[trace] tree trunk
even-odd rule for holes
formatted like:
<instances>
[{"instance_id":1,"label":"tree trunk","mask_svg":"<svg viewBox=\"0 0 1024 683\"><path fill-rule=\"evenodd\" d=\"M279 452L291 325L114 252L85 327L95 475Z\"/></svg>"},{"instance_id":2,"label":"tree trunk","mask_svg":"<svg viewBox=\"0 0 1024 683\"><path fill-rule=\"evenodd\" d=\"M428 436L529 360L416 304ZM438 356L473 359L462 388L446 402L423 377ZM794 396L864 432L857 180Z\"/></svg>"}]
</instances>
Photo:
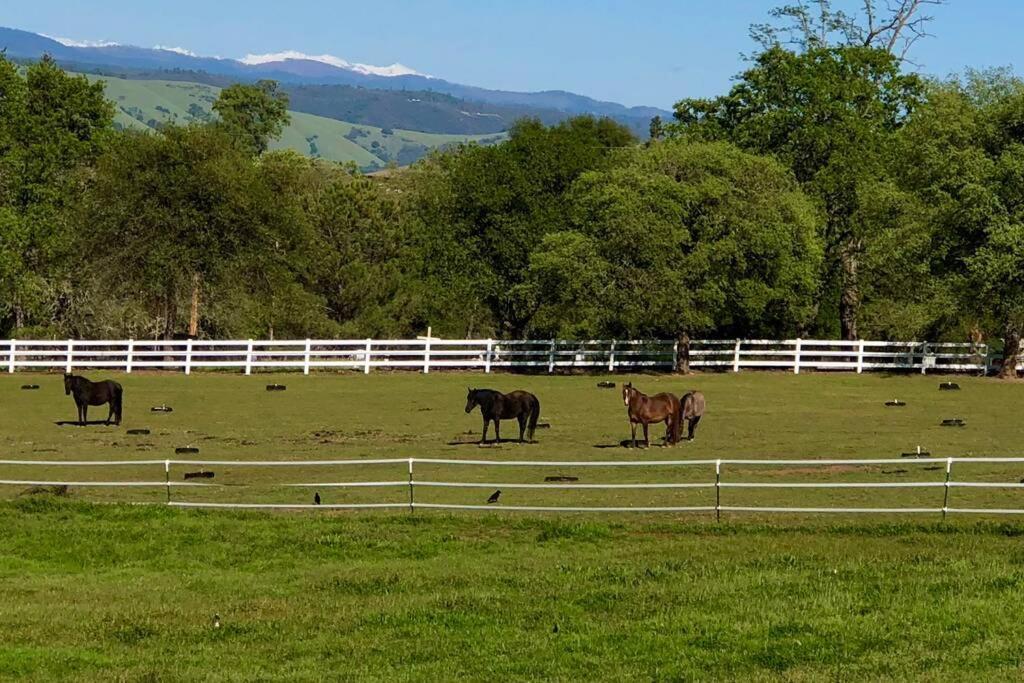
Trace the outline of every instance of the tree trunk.
<instances>
[{"instance_id":1,"label":"tree trunk","mask_svg":"<svg viewBox=\"0 0 1024 683\"><path fill-rule=\"evenodd\" d=\"M24 309L19 302L14 305L15 330L20 332L25 326L25 316Z\"/></svg>"},{"instance_id":2,"label":"tree trunk","mask_svg":"<svg viewBox=\"0 0 1024 683\"><path fill-rule=\"evenodd\" d=\"M199 308L200 284L200 274L196 271L192 276L192 287L190 315L188 329L188 336L195 339L198 334Z\"/></svg>"},{"instance_id":3,"label":"tree trunk","mask_svg":"<svg viewBox=\"0 0 1024 683\"><path fill-rule=\"evenodd\" d=\"M166 340L170 340L173 338L174 326L176 315L175 288L173 283L169 283L165 288L164 301L164 315L162 337Z\"/></svg>"},{"instance_id":4,"label":"tree trunk","mask_svg":"<svg viewBox=\"0 0 1024 683\"><path fill-rule=\"evenodd\" d=\"M682 332L678 338L678 354L676 371L681 374L688 375L690 372L689 364L690 358L690 338L687 332Z\"/></svg>"},{"instance_id":5,"label":"tree trunk","mask_svg":"<svg viewBox=\"0 0 1024 683\"><path fill-rule=\"evenodd\" d=\"M999 372L998 377L1002 379L1009 379L1018 377L1016 368L1020 355L1021 332L1019 324L1009 323L1004 328L1003 342L1004 340L1004 351L1002 364Z\"/></svg>"},{"instance_id":6,"label":"tree trunk","mask_svg":"<svg viewBox=\"0 0 1024 683\"><path fill-rule=\"evenodd\" d=\"M858 276L858 260L854 244L849 244L844 246L840 254L840 260L842 272L841 281L841 296L839 310L841 329L841 336L843 340L852 341L858 339L857 320L860 302Z\"/></svg>"}]
</instances>

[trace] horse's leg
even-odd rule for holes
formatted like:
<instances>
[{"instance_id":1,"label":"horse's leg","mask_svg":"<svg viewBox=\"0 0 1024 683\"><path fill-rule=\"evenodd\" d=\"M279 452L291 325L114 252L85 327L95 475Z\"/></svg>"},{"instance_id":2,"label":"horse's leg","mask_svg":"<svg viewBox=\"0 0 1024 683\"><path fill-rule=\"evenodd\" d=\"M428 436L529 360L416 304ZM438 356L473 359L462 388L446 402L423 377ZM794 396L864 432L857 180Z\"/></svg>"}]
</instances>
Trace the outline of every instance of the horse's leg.
<instances>
[{"instance_id":1,"label":"horse's leg","mask_svg":"<svg viewBox=\"0 0 1024 683\"><path fill-rule=\"evenodd\" d=\"M524 444L524 437L526 425L527 417L525 413L521 413L518 417L519 429L520 429L519 442Z\"/></svg>"},{"instance_id":2,"label":"horse's leg","mask_svg":"<svg viewBox=\"0 0 1024 683\"><path fill-rule=\"evenodd\" d=\"M112 420L114 412L114 402L112 398L109 404L108 416L105 424L109 426Z\"/></svg>"},{"instance_id":3,"label":"horse's leg","mask_svg":"<svg viewBox=\"0 0 1024 683\"><path fill-rule=\"evenodd\" d=\"M488 430L489 424L489 419L485 417L483 419L483 432L482 437L480 443L482 444L486 444L486 435Z\"/></svg>"},{"instance_id":4,"label":"horse's leg","mask_svg":"<svg viewBox=\"0 0 1024 683\"><path fill-rule=\"evenodd\" d=\"M81 424L86 427L88 423L87 418L88 404L84 401L81 407L82 418L81 419Z\"/></svg>"},{"instance_id":5,"label":"horse's leg","mask_svg":"<svg viewBox=\"0 0 1024 683\"><path fill-rule=\"evenodd\" d=\"M693 440L695 435L695 431L698 424L701 418L699 415L694 417L689 420L688 431L688 440Z\"/></svg>"},{"instance_id":6,"label":"horse's leg","mask_svg":"<svg viewBox=\"0 0 1024 683\"><path fill-rule=\"evenodd\" d=\"M635 422L631 422L632 446L633 448L637 448L636 435L637 426Z\"/></svg>"},{"instance_id":7,"label":"horse's leg","mask_svg":"<svg viewBox=\"0 0 1024 683\"><path fill-rule=\"evenodd\" d=\"M496 417L494 418L495 434L495 443L500 445L501 441L500 434L500 419Z\"/></svg>"},{"instance_id":8,"label":"horse's leg","mask_svg":"<svg viewBox=\"0 0 1024 683\"><path fill-rule=\"evenodd\" d=\"M648 434L649 427L647 421L643 422L644 444L645 448L649 448L649 432Z\"/></svg>"}]
</instances>

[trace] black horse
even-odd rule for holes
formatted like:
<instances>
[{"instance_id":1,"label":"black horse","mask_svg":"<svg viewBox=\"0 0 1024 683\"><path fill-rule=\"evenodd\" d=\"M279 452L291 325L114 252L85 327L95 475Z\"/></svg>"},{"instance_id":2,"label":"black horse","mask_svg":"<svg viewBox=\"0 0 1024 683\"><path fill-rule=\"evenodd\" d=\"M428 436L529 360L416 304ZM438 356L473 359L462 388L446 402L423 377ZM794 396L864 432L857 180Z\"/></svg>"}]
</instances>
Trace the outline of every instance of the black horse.
<instances>
[{"instance_id":1,"label":"black horse","mask_svg":"<svg viewBox=\"0 0 1024 683\"><path fill-rule=\"evenodd\" d=\"M122 400L123 390L120 384L111 380L92 382L86 378L65 373L64 378L65 395L73 395L78 411L78 423L83 426L87 424L87 410L90 405L97 405L110 404L110 410L106 422L109 426L113 417L114 424L120 425L122 416Z\"/></svg>"},{"instance_id":2,"label":"black horse","mask_svg":"<svg viewBox=\"0 0 1024 683\"><path fill-rule=\"evenodd\" d=\"M485 443L489 424L493 419L495 428L495 442L500 444L500 420L514 418L518 420L520 430L519 439L520 443L524 442L524 433L532 443L540 409L539 400L533 394L523 391L516 391L506 394L487 389L468 389L466 413L470 413L476 405L480 406L483 419L483 433L480 443Z\"/></svg>"}]
</instances>

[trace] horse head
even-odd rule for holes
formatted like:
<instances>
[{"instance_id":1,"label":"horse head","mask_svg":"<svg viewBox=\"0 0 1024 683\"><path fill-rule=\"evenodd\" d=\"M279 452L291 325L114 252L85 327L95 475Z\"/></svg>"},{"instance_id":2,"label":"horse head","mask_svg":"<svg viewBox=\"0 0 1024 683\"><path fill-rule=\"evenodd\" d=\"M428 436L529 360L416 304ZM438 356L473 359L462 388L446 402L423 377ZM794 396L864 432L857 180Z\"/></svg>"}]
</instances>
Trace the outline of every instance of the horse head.
<instances>
[{"instance_id":1,"label":"horse head","mask_svg":"<svg viewBox=\"0 0 1024 683\"><path fill-rule=\"evenodd\" d=\"M622 394L624 405L628 407L630 402L630 398L635 390L631 383L624 383L622 389Z\"/></svg>"},{"instance_id":2,"label":"horse head","mask_svg":"<svg viewBox=\"0 0 1024 683\"><path fill-rule=\"evenodd\" d=\"M70 395L72 388L72 381L73 375L68 373L64 373L64 382L65 394Z\"/></svg>"},{"instance_id":3,"label":"horse head","mask_svg":"<svg viewBox=\"0 0 1024 683\"><path fill-rule=\"evenodd\" d=\"M470 413L477 404L476 390L471 388L467 388L467 402L465 410L466 413Z\"/></svg>"}]
</instances>

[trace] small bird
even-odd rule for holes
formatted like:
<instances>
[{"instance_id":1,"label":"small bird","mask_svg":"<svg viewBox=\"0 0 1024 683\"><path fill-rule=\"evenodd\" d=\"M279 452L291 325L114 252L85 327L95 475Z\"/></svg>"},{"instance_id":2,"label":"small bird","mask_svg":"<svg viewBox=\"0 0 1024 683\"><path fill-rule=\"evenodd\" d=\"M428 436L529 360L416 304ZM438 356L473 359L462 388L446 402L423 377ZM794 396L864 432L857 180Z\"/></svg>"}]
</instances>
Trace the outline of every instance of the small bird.
<instances>
[{"instance_id":1,"label":"small bird","mask_svg":"<svg viewBox=\"0 0 1024 683\"><path fill-rule=\"evenodd\" d=\"M501 494L501 490L496 490L487 500L487 504L492 504L497 502Z\"/></svg>"},{"instance_id":2,"label":"small bird","mask_svg":"<svg viewBox=\"0 0 1024 683\"><path fill-rule=\"evenodd\" d=\"M315 492L314 499L314 504L316 505L320 505L321 503L321 498L318 492Z\"/></svg>"},{"instance_id":3,"label":"small bird","mask_svg":"<svg viewBox=\"0 0 1024 683\"><path fill-rule=\"evenodd\" d=\"M214 629L218 629L221 627L221 623L219 614L215 614L213 617L213 627Z\"/></svg>"}]
</instances>

